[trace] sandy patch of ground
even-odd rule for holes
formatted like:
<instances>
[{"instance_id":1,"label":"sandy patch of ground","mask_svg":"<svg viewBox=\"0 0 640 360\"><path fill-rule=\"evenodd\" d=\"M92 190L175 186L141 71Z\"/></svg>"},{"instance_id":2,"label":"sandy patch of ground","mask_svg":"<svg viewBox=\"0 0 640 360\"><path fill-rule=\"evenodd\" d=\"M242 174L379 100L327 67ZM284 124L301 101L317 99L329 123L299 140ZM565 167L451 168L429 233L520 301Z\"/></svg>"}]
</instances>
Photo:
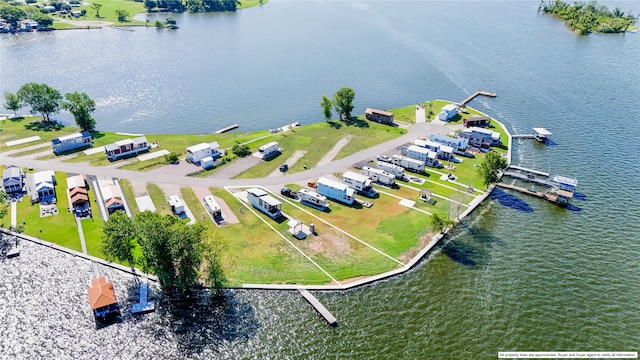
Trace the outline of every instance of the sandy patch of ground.
<instances>
[{"instance_id":1,"label":"sandy patch of ground","mask_svg":"<svg viewBox=\"0 0 640 360\"><path fill-rule=\"evenodd\" d=\"M340 139L329 152L326 153L318 163L317 166L320 166L325 165L331 162L343 147L346 146L353 136L349 135L344 138Z\"/></svg>"},{"instance_id":2,"label":"sandy patch of ground","mask_svg":"<svg viewBox=\"0 0 640 360\"><path fill-rule=\"evenodd\" d=\"M326 233L321 233L317 236L312 236L305 241L310 241L307 248L310 256L320 253L328 259L332 259L336 256L341 256L350 252L351 248L347 240L346 239L331 232Z\"/></svg>"},{"instance_id":3,"label":"sandy patch of ground","mask_svg":"<svg viewBox=\"0 0 640 360\"><path fill-rule=\"evenodd\" d=\"M165 196L165 199L169 199L167 198L172 195L176 195L182 198L180 190L183 186L172 184L161 183L157 183L157 184L162 190Z\"/></svg>"},{"instance_id":4,"label":"sandy patch of ground","mask_svg":"<svg viewBox=\"0 0 640 360\"><path fill-rule=\"evenodd\" d=\"M186 176L186 175L197 171L203 169L198 166L188 162L183 159L176 164L169 164L165 166L148 171L148 173L179 175Z\"/></svg>"},{"instance_id":5,"label":"sandy patch of ground","mask_svg":"<svg viewBox=\"0 0 640 360\"><path fill-rule=\"evenodd\" d=\"M302 157L303 157L306 152L306 151L302 150L298 150L283 163L291 167ZM274 170L268 177L272 177L281 176L285 174L286 173L281 172L278 167L278 169Z\"/></svg>"},{"instance_id":6,"label":"sandy patch of ground","mask_svg":"<svg viewBox=\"0 0 640 360\"><path fill-rule=\"evenodd\" d=\"M65 23L73 25L80 27L85 27L100 28L112 26L114 24L111 22L106 21L90 20L73 20L61 18L56 17L55 20L57 22Z\"/></svg>"},{"instance_id":7,"label":"sandy patch of ground","mask_svg":"<svg viewBox=\"0 0 640 360\"><path fill-rule=\"evenodd\" d=\"M237 160L225 166L208 177L215 178L223 178L227 179L232 178L256 165L263 160L257 158L253 156L247 156Z\"/></svg>"},{"instance_id":8,"label":"sandy patch of ground","mask_svg":"<svg viewBox=\"0 0 640 360\"><path fill-rule=\"evenodd\" d=\"M421 237L420 237L419 241L419 245L413 248L406 251L399 256L399 260L405 263L409 262L415 256L430 242L434 235L432 232L428 232Z\"/></svg>"}]
</instances>

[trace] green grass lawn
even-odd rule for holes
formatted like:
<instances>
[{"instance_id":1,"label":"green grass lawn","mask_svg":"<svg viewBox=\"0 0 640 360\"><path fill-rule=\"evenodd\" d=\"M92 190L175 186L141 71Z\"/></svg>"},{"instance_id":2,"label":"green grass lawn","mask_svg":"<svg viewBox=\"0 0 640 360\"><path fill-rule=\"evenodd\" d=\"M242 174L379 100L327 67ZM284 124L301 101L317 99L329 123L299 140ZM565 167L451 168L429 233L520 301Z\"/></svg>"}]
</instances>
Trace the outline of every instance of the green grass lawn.
<instances>
[{"instance_id":1,"label":"green grass lawn","mask_svg":"<svg viewBox=\"0 0 640 360\"><path fill-rule=\"evenodd\" d=\"M0 122L0 152L18 149L32 146L37 144L50 142L53 138L77 132L78 128L68 126L56 125L47 125L41 122L42 117L36 116L31 116L5 120ZM23 144L15 145L10 147L6 146L6 142L30 137L39 135L42 140ZM43 147L42 150L47 149Z\"/></svg>"},{"instance_id":2,"label":"green grass lawn","mask_svg":"<svg viewBox=\"0 0 640 360\"><path fill-rule=\"evenodd\" d=\"M394 114L394 121L404 122L407 123L411 123L411 124L415 123L415 116L416 106L414 105L407 106L393 109L388 109L388 111Z\"/></svg>"},{"instance_id":3,"label":"green grass lawn","mask_svg":"<svg viewBox=\"0 0 640 360\"><path fill-rule=\"evenodd\" d=\"M143 2L137 2L126 0L100 0L99 3L103 5L99 10L100 17L96 17L95 9L93 9L91 5L87 5L73 9L74 11L78 11L84 8L87 12L85 17L81 17L76 20L83 21L91 20L112 22L116 26L144 25L146 23L143 22L132 20L133 16L138 13L147 13ZM118 9L126 10L129 14L127 22L119 22L116 13Z\"/></svg>"},{"instance_id":4,"label":"green grass lawn","mask_svg":"<svg viewBox=\"0 0 640 360\"><path fill-rule=\"evenodd\" d=\"M157 212L161 215L165 215L172 214L167 203L167 200L165 195L161 188L157 185L152 183L147 183L147 190L153 202Z\"/></svg>"},{"instance_id":5,"label":"green grass lawn","mask_svg":"<svg viewBox=\"0 0 640 360\"><path fill-rule=\"evenodd\" d=\"M336 156L337 160L380 143L401 136L405 130L370 122L361 119L353 122L334 121L311 124L258 141L250 147L255 150L260 146L271 141L278 141L284 153L269 161L265 161L240 174L235 178L257 178L264 177L274 171L292 155L298 150L306 151L304 155L288 169L291 173L303 171L305 165L309 168L315 166L327 152L331 150L339 140L347 136L352 137L348 144L342 148Z\"/></svg>"},{"instance_id":6,"label":"green grass lawn","mask_svg":"<svg viewBox=\"0 0 640 360\"><path fill-rule=\"evenodd\" d=\"M303 256L270 228L257 216L244 207L240 201L223 189L210 189L214 195L223 199L238 218L241 223L228 225L220 228L220 230L228 240L229 251L236 264L234 268L227 271L227 276L233 285L239 285L245 283L283 283L322 284L329 283L331 279ZM240 207L244 209L241 214L239 211Z\"/></svg>"},{"instance_id":7,"label":"green grass lawn","mask_svg":"<svg viewBox=\"0 0 640 360\"><path fill-rule=\"evenodd\" d=\"M237 4L237 9L249 8L252 7L266 4L269 0L240 0L238 6Z\"/></svg>"},{"instance_id":8,"label":"green grass lawn","mask_svg":"<svg viewBox=\"0 0 640 360\"><path fill-rule=\"evenodd\" d=\"M78 251L82 251L79 234L74 215L68 211L69 206L68 199L66 192L67 186L66 173L60 172L55 172L57 184L55 187L57 200L58 214L40 218L40 205L38 203L31 205L28 197L23 197L21 202L18 203L17 220L19 224L25 221L24 228L24 233L28 235L41 238L44 240Z\"/></svg>"},{"instance_id":9,"label":"green grass lawn","mask_svg":"<svg viewBox=\"0 0 640 360\"><path fill-rule=\"evenodd\" d=\"M129 206L131 213L134 216L141 212L140 211L135 200L135 196L134 193L133 188L129 180L125 179L120 179L119 182L125 198Z\"/></svg>"},{"instance_id":10,"label":"green grass lawn","mask_svg":"<svg viewBox=\"0 0 640 360\"><path fill-rule=\"evenodd\" d=\"M197 222L208 228L215 226L203 205L199 200L193 190L189 187L184 187L180 189L181 196L185 203L191 211Z\"/></svg>"}]
</instances>

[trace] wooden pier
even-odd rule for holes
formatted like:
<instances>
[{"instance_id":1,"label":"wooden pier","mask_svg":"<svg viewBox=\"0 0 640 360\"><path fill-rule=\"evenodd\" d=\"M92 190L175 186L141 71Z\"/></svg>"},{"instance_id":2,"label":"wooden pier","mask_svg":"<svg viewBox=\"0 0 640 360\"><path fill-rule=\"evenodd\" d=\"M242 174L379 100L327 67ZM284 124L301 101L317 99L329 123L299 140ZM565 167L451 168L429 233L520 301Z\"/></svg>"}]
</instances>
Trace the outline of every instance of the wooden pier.
<instances>
[{"instance_id":1,"label":"wooden pier","mask_svg":"<svg viewBox=\"0 0 640 360\"><path fill-rule=\"evenodd\" d=\"M497 183L496 186L499 187L517 191L521 193L526 194L540 198L554 203L558 203L558 196L554 194L545 193L537 191L532 191L526 188L504 183Z\"/></svg>"},{"instance_id":2,"label":"wooden pier","mask_svg":"<svg viewBox=\"0 0 640 360\"><path fill-rule=\"evenodd\" d=\"M482 90L478 90L472 94L461 102L458 106L464 107L465 105L476 97L480 95L491 97L495 97L498 95L495 93Z\"/></svg>"},{"instance_id":3,"label":"wooden pier","mask_svg":"<svg viewBox=\"0 0 640 360\"><path fill-rule=\"evenodd\" d=\"M535 138L535 134L513 134L511 137L515 139L531 139Z\"/></svg>"},{"instance_id":4,"label":"wooden pier","mask_svg":"<svg viewBox=\"0 0 640 360\"><path fill-rule=\"evenodd\" d=\"M303 297L318 311L331 326L337 326L337 320L314 296L305 289L297 289Z\"/></svg>"},{"instance_id":5,"label":"wooden pier","mask_svg":"<svg viewBox=\"0 0 640 360\"><path fill-rule=\"evenodd\" d=\"M238 124L235 124L228 126L218 130L213 133L219 134L227 132L234 129L238 128L239 126Z\"/></svg>"},{"instance_id":6,"label":"wooden pier","mask_svg":"<svg viewBox=\"0 0 640 360\"><path fill-rule=\"evenodd\" d=\"M553 183L545 179L541 179L536 177L531 174L521 174L513 172L507 171L505 171L502 175L507 176L522 181L535 183L541 185L548 187L553 187Z\"/></svg>"},{"instance_id":7,"label":"wooden pier","mask_svg":"<svg viewBox=\"0 0 640 360\"><path fill-rule=\"evenodd\" d=\"M531 169L516 165L512 165L508 167L511 169L518 170L533 174L539 175L541 176L548 177L550 176L549 173L544 172L537 170Z\"/></svg>"}]
</instances>

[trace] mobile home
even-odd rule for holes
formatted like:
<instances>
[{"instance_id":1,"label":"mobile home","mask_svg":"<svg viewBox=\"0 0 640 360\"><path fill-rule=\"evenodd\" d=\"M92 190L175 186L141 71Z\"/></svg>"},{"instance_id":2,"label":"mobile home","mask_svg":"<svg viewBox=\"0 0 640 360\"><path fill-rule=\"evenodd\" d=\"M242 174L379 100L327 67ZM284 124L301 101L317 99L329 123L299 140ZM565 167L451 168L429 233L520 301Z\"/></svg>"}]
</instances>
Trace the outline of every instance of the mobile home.
<instances>
[{"instance_id":1,"label":"mobile home","mask_svg":"<svg viewBox=\"0 0 640 360\"><path fill-rule=\"evenodd\" d=\"M404 178L405 174L404 173L404 168L387 162L379 161L378 160L377 165L377 166L383 170L391 174L395 175L396 179L400 179Z\"/></svg>"},{"instance_id":2,"label":"mobile home","mask_svg":"<svg viewBox=\"0 0 640 360\"><path fill-rule=\"evenodd\" d=\"M168 203L172 212L177 215L185 212L185 206L182 200L176 195L170 195Z\"/></svg>"},{"instance_id":3,"label":"mobile home","mask_svg":"<svg viewBox=\"0 0 640 360\"><path fill-rule=\"evenodd\" d=\"M454 138L442 135L436 134L430 134L429 140L452 147L454 151L465 152L468 147L468 142L466 139L458 138Z\"/></svg>"},{"instance_id":4,"label":"mobile home","mask_svg":"<svg viewBox=\"0 0 640 360\"><path fill-rule=\"evenodd\" d=\"M365 116L367 120L389 125L393 124L394 114L386 111L369 108L365 109Z\"/></svg>"},{"instance_id":5,"label":"mobile home","mask_svg":"<svg viewBox=\"0 0 640 360\"><path fill-rule=\"evenodd\" d=\"M319 178L317 181L317 192L320 194L332 199L348 204L352 204L356 200L355 194L355 190L345 184L332 180L324 178Z\"/></svg>"},{"instance_id":6,"label":"mobile home","mask_svg":"<svg viewBox=\"0 0 640 360\"><path fill-rule=\"evenodd\" d=\"M348 171L343 174L343 183L352 188L358 191L366 193L372 190L371 179L367 176L350 171Z\"/></svg>"},{"instance_id":7,"label":"mobile home","mask_svg":"<svg viewBox=\"0 0 640 360\"><path fill-rule=\"evenodd\" d=\"M438 118L439 120L447 122L451 120L456 116L458 115L458 107L454 104L448 104L442 108L440 113L438 114Z\"/></svg>"},{"instance_id":8,"label":"mobile home","mask_svg":"<svg viewBox=\"0 0 640 360\"><path fill-rule=\"evenodd\" d=\"M401 154L409 158L417 160L423 163L427 166L434 167L438 167L439 163L437 160L437 152L418 145L409 145L411 146L401 148Z\"/></svg>"},{"instance_id":9,"label":"mobile home","mask_svg":"<svg viewBox=\"0 0 640 360\"><path fill-rule=\"evenodd\" d=\"M381 169L369 167L370 166L364 166L361 171L363 175L367 176L373 181L386 185L394 185L396 176Z\"/></svg>"},{"instance_id":10,"label":"mobile home","mask_svg":"<svg viewBox=\"0 0 640 360\"><path fill-rule=\"evenodd\" d=\"M21 168L13 165L11 165L3 170L3 188L6 193L21 192L23 191L24 183L23 174Z\"/></svg>"},{"instance_id":11,"label":"mobile home","mask_svg":"<svg viewBox=\"0 0 640 360\"><path fill-rule=\"evenodd\" d=\"M204 204L205 208L211 215L214 219L217 218L221 218L222 216L222 212L220 207L215 199L212 195L208 195L204 197Z\"/></svg>"},{"instance_id":12,"label":"mobile home","mask_svg":"<svg viewBox=\"0 0 640 360\"><path fill-rule=\"evenodd\" d=\"M273 156L280 152L280 148L278 142L274 141L260 147L258 150L260 154L261 154L263 158L268 158Z\"/></svg>"},{"instance_id":13,"label":"mobile home","mask_svg":"<svg viewBox=\"0 0 640 360\"><path fill-rule=\"evenodd\" d=\"M91 133L88 131L83 131L85 132L76 133L55 138L52 141L52 149L55 155L65 152L69 151L88 147L92 147L92 142Z\"/></svg>"},{"instance_id":14,"label":"mobile home","mask_svg":"<svg viewBox=\"0 0 640 360\"><path fill-rule=\"evenodd\" d=\"M142 136L134 139L124 139L108 145L104 147L107 157L110 161L114 161L123 158L137 155L142 152L149 151L150 147L147 141L146 137Z\"/></svg>"},{"instance_id":15,"label":"mobile home","mask_svg":"<svg viewBox=\"0 0 640 360\"><path fill-rule=\"evenodd\" d=\"M221 156L221 154L219 150L219 146L217 142L210 143L202 143L195 145L186 148L186 158L191 162L196 164L200 164L202 160L208 157L215 159Z\"/></svg>"},{"instance_id":16,"label":"mobile home","mask_svg":"<svg viewBox=\"0 0 640 360\"><path fill-rule=\"evenodd\" d=\"M252 188L247 191L247 200L257 209L273 219L277 218L281 216L281 207L282 203L268 194L267 192L261 189L257 188Z\"/></svg>"},{"instance_id":17,"label":"mobile home","mask_svg":"<svg viewBox=\"0 0 640 360\"><path fill-rule=\"evenodd\" d=\"M400 166L410 171L417 172L424 172L425 167L425 163L419 160L416 160L405 156L399 155L393 155L392 159L392 164Z\"/></svg>"},{"instance_id":18,"label":"mobile home","mask_svg":"<svg viewBox=\"0 0 640 360\"><path fill-rule=\"evenodd\" d=\"M490 117L486 116L481 116L474 114L473 113L470 117L466 118L464 118L463 123L465 127L486 127L490 125Z\"/></svg>"},{"instance_id":19,"label":"mobile home","mask_svg":"<svg viewBox=\"0 0 640 360\"><path fill-rule=\"evenodd\" d=\"M317 192L307 189L302 189L297 193L302 203L303 202L306 202L321 208L325 208L327 204L327 197L319 194Z\"/></svg>"}]
</instances>

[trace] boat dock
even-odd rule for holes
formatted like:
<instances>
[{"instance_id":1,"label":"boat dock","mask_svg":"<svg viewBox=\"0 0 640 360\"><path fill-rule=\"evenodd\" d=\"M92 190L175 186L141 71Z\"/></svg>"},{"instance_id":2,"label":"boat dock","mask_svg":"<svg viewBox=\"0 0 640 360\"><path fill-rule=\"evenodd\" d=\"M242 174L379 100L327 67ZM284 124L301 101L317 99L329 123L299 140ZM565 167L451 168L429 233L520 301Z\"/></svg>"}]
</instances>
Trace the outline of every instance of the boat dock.
<instances>
[{"instance_id":1,"label":"boat dock","mask_svg":"<svg viewBox=\"0 0 640 360\"><path fill-rule=\"evenodd\" d=\"M476 97L480 95L491 97L495 97L498 95L495 93L482 90L478 90L465 99L459 104L461 107L465 106L465 105Z\"/></svg>"},{"instance_id":2,"label":"boat dock","mask_svg":"<svg viewBox=\"0 0 640 360\"><path fill-rule=\"evenodd\" d=\"M149 302L148 300L148 279L140 282L140 289L139 302L132 305L132 314L136 315L137 314L142 314L156 310L155 309L155 305L153 301Z\"/></svg>"},{"instance_id":3,"label":"boat dock","mask_svg":"<svg viewBox=\"0 0 640 360\"><path fill-rule=\"evenodd\" d=\"M558 203L558 196L554 194L545 193L537 191L532 191L526 188L504 183L497 183L496 186L499 187L516 191L543 199L547 200L554 203Z\"/></svg>"},{"instance_id":4,"label":"boat dock","mask_svg":"<svg viewBox=\"0 0 640 360\"><path fill-rule=\"evenodd\" d=\"M516 165L512 165L508 167L511 169L518 170L525 172L542 176L547 177L551 176L548 173L537 170L531 169Z\"/></svg>"},{"instance_id":5,"label":"boat dock","mask_svg":"<svg viewBox=\"0 0 640 360\"><path fill-rule=\"evenodd\" d=\"M513 133L512 138L517 139L531 139L535 138L535 134L514 134Z\"/></svg>"},{"instance_id":6,"label":"boat dock","mask_svg":"<svg viewBox=\"0 0 640 360\"><path fill-rule=\"evenodd\" d=\"M324 318L331 326L337 326L337 320L310 292L305 289L297 289L300 293Z\"/></svg>"},{"instance_id":7,"label":"boat dock","mask_svg":"<svg viewBox=\"0 0 640 360\"><path fill-rule=\"evenodd\" d=\"M228 126L218 130L213 133L218 134L224 133L230 131L239 127L239 125L238 124L234 124L229 126Z\"/></svg>"},{"instance_id":8,"label":"boat dock","mask_svg":"<svg viewBox=\"0 0 640 360\"><path fill-rule=\"evenodd\" d=\"M545 179L541 179L536 177L532 174L531 173L527 174L522 174L514 172L509 171L505 171L502 175L506 176L519 180L523 181L530 182L549 187L553 187L553 183Z\"/></svg>"}]
</instances>

